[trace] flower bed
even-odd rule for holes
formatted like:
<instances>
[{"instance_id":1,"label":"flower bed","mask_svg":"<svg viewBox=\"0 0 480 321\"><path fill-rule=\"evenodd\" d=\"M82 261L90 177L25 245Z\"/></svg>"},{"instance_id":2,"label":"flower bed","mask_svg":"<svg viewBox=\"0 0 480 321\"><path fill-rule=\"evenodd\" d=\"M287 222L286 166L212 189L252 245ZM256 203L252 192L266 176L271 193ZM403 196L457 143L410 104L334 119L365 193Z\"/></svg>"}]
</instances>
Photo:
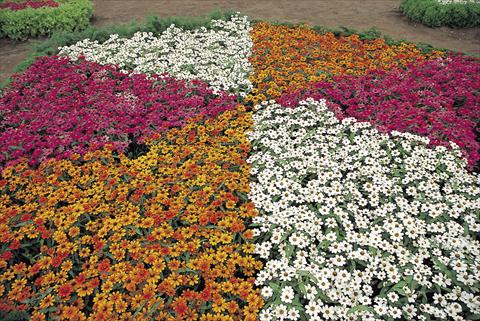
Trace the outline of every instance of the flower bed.
<instances>
[{"instance_id":1,"label":"flower bed","mask_svg":"<svg viewBox=\"0 0 480 321\"><path fill-rule=\"evenodd\" d=\"M444 26L457 28L476 27L480 26L480 2L475 1L430 0L403 0L400 5L400 10L413 21L421 23L430 27L439 27Z\"/></svg>"},{"instance_id":2,"label":"flower bed","mask_svg":"<svg viewBox=\"0 0 480 321\"><path fill-rule=\"evenodd\" d=\"M417 63L429 58L443 55L435 50L431 55L424 55L415 45L406 43L390 46L383 39L369 40L363 41L356 35L336 37L333 33L320 34L306 26L294 28L280 25L274 25L267 23L259 23L253 27L252 36L254 45L251 61L254 71L250 78L255 87L251 95L247 99L255 103L278 97L285 91L304 89L311 83L329 79L335 75L364 75L367 71L376 69L387 70L400 66L405 66L410 63Z\"/></svg>"},{"instance_id":3,"label":"flower bed","mask_svg":"<svg viewBox=\"0 0 480 321\"><path fill-rule=\"evenodd\" d=\"M387 72L382 70L373 71L364 76L356 77L334 77L333 82L320 82L314 85L312 89L285 94L277 100L284 106L294 107L302 98L311 97L318 99L324 98L341 108L345 115L361 120L370 122L380 129L386 131L394 130L419 134L429 138L431 144L449 146L451 140L462 148L472 168L480 159L480 145L475 128L480 121L480 97L478 93L480 81L480 64L478 59L472 59L460 56L452 56L428 61L421 64Z\"/></svg>"},{"instance_id":4,"label":"flower bed","mask_svg":"<svg viewBox=\"0 0 480 321\"><path fill-rule=\"evenodd\" d=\"M152 18L144 25L104 29L93 28L81 33L57 36L37 52L62 55L40 58L0 93L0 223L0 319L44 321L49 320L248 320L273 321L328 320L369 321L475 319L480 315L480 241L480 178L472 166L479 157L475 127L480 119L480 60L433 50L421 50L415 45L372 38L376 35L345 35L317 32L322 29L257 23L251 28L247 17L222 13L212 21Z\"/></svg>"},{"instance_id":5,"label":"flower bed","mask_svg":"<svg viewBox=\"0 0 480 321\"><path fill-rule=\"evenodd\" d=\"M448 4L461 3L459 4L475 3L479 3L479 1L477 0L437 0L439 3L444 5Z\"/></svg>"},{"instance_id":6,"label":"flower bed","mask_svg":"<svg viewBox=\"0 0 480 321\"><path fill-rule=\"evenodd\" d=\"M328 110L324 101L317 102L310 98L294 109L286 109L276 104L261 105L254 118L255 125L251 135L253 154L249 160L254 178L250 196L261 215L255 218L257 240L256 253L267 260L265 268L256 276L256 284L262 287L262 295L267 301L259 320L327 320L362 320L423 319L438 320L471 318L480 313L478 259L480 254L478 236L480 229L480 190L477 176L468 173L459 149L448 150L443 147L427 148L428 139L413 135L394 132L390 135L380 133L369 124L346 118L340 121Z\"/></svg>"},{"instance_id":7,"label":"flower bed","mask_svg":"<svg viewBox=\"0 0 480 321\"><path fill-rule=\"evenodd\" d=\"M65 55L75 60L81 56L88 60L104 64L114 64L125 70L132 70L138 73L148 74L153 73L161 74L167 72L175 77L188 80L195 79L201 79L208 82L215 91L230 91L243 94L252 89L248 78L251 68L248 60L253 45L249 35L250 25L246 17L232 16L229 21L219 20L213 20L209 29L203 28L195 30L184 30L173 25L158 36L144 32L137 33L131 38L120 38L114 34L105 43L100 43L86 39L71 46L61 48L60 55Z\"/></svg>"},{"instance_id":8,"label":"flower bed","mask_svg":"<svg viewBox=\"0 0 480 321\"><path fill-rule=\"evenodd\" d=\"M131 144L141 143L144 137L169 128L183 125L187 119L198 115L215 116L220 112L234 107L234 96L226 93L213 94L206 84L198 80L187 82L168 77L153 76L149 80L145 75L124 73L111 66L104 66L84 60L74 64L67 58L41 58L23 74L15 79L6 93L0 99L0 139L4 142L0 148L0 165L17 162L27 156L31 165L35 165L51 157L63 158L68 157L74 152L84 154L87 150L111 143L118 151L126 151Z\"/></svg>"},{"instance_id":9,"label":"flower bed","mask_svg":"<svg viewBox=\"0 0 480 321\"><path fill-rule=\"evenodd\" d=\"M24 40L30 37L48 36L57 31L78 31L84 29L88 26L93 11L93 7L90 0L61 0L57 1L40 1L42 2L29 1L15 5L8 3L4 3L5 8L0 7L0 37L8 37L17 40Z\"/></svg>"},{"instance_id":10,"label":"flower bed","mask_svg":"<svg viewBox=\"0 0 480 321\"><path fill-rule=\"evenodd\" d=\"M164 320L170 319L209 320L213 318L255 320L263 301L253 286L253 275L263 265L253 257L252 233L246 226L249 219L255 215L254 207L245 198L248 188L248 166L245 160L250 147L244 132L251 126L251 117L241 107L223 113L216 119L192 121L181 129L173 129L156 137L149 144L150 149L147 154L132 160L106 149L88 153L81 158L77 155L68 160L52 160L45 162L36 170L30 170L25 163L4 169L0 178L1 240L4 245L0 260L0 310L31 310L33 320L87 320L153 319Z\"/></svg>"},{"instance_id":11,"label":"flower bed","mask_svg":"<svg viewBox=\"0 0 480 321\"><path fill-rule=\"evenodd\" d=\"M20 2L12 2L8 1L6 2L0 3L0 10L3 9L9 9L14 11L21 10L28 8L32 8L37 9L43 7L58 7L59 3L52 0L26 0L28 1Z\"/></svg>"}]
</instances>

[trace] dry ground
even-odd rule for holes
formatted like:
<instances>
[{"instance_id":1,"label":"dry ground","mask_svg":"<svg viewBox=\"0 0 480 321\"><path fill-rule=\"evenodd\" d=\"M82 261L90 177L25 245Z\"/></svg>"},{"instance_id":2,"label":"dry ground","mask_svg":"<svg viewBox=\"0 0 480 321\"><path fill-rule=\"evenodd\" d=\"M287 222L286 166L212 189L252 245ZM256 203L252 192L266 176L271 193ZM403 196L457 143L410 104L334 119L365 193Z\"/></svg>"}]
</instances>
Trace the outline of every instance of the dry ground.
<instances>
[{"instance_id":1,"label":"dry ground","mask_svg":"<svg viewBox=\"0 0 480 321\"><path fill-rule=\"evenodd\" d=\"M434 46L464 52L475 52L480 53L480 28L466 29L458 29L442 28L434 29L413 23L401 14L398 9L400 0L245 0L241 1L225 0L93 0L95 6L93 24L98 26L140 20L151 13L160 16L179 15L190 16L207 14L215 9L231 9L238 10L253 17L276 21L302 22L333 27L343 26L363 30L375 26L383 33L391 36L395 39L405 39L410 41L428 43ZM0 82L10 76L15 66L24 59L28 53L31 42L17 42L0 39Z\"/></svg>"}]
</instances>

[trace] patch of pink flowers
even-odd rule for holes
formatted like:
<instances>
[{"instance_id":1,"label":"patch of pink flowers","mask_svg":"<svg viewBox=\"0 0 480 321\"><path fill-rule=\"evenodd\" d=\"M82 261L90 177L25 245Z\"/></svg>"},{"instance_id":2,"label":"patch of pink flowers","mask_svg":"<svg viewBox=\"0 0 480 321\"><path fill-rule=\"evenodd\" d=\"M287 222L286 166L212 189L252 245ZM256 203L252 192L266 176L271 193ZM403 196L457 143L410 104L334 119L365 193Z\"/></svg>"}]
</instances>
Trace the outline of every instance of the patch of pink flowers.
<instances>
[{"instance_id":1,"label":"patch of pink flowers","mask_svg":"<svg viewBox=\"0 0 480 321\"><path fill-rule=\"evenodd\" d=\"M320 82L315 85L315 89L283 94L277 101L284 106L293 107L299 100L309 97L317 99L326 98L339 115L339 107L344 113L339 117L353 117L373 124L380 130L388 132L394 130L428 136L432 144L448 146L451 140L463 149L471 167L480 160L478 134L480 118L480 60L458 55L453 55L448 57L424 62L420 65L389 71L378 70L361 77L346 76L333 78L333 82Z\"/></svg>"},{"instance_id":2,"label":"patch of pink flowers","mask_svg":"<svg viewBox=\"0 0 480 321\"><path fill-rule=\"evenodd\" d=\"M27 8L31 8L36 9L44 7L58 7L59 5L60 4L52 0L26 0L28 1L16 2L5 2L0 4L0 9L9 9L15 11L22 10Z\"/></svg>"},{"instance_id":3,"label":"patch of pink flowers","mask_svg":"<svg viewBox=\"0 0 480 321\"><path fill-rule=\"evenodd\" d=\"M200 115L212 117L235 106L235 96L227 93L214 94L207 84L199 80L188 81L178 80L167 75L147 77L145 75L124 73L113 66L104 66L83 60L73 64L68 58L50 57L41 57L25 73L16 76L6 93L0 99L0 167L17 162L24 157L29 159L32 166L50 157L65 158L75 152L82 154L91 148L96 148L110 143L119 150L125 150L131 142L141 142L143 138L162 130L183 125L190 118Z\"/></svg>"}]
</instances>

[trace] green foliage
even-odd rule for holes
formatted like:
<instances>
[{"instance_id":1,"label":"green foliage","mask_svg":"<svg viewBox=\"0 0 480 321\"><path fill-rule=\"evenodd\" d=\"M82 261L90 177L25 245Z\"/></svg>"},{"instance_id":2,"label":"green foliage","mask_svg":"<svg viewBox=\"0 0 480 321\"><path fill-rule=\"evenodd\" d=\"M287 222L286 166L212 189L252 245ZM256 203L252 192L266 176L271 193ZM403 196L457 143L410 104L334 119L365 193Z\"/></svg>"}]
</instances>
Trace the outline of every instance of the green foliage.
<instances>
[{"instance_id":1,"label":"green foliage","mask_svg":"<svg viewBox=\"0 0 480 321\"><path fill-rule=\"evenodd\" d=\"M0 9L0 37L8 37L17 40L24 40L30 37L36 37L49 35L59 31L67 31L71 32L78 31L85 29L88 25L93 12L93 6L91 0L59 0L61 6L55 7L44 7L36 9L31 8L15 11L8 9Z\"/></svg>"},{"instance_id":2,"label":"green foliage","mask_svg":"<svg viewBox=\"0 0 480 321\"><path fill-rule=\"evenodd\" d=\"M400 10L413 21L418 22L430 27L439 27L441 26L467 28L466 27L480 27L480 3L453 3L444 5L439 3L437 0L403 0L400 6Z\"/></svg>"},{"instance_id":3,"label":"green foliage","mask_svg":"<svg viewBox=\"0 0 480 321\"><path fill-rule=\"evenodd\" d=\"M13 311L11 312L0 312L0 320L7 321L25 321L30 319L30 315L27 312L23 311Z\"/></svg>"}]
</instances>

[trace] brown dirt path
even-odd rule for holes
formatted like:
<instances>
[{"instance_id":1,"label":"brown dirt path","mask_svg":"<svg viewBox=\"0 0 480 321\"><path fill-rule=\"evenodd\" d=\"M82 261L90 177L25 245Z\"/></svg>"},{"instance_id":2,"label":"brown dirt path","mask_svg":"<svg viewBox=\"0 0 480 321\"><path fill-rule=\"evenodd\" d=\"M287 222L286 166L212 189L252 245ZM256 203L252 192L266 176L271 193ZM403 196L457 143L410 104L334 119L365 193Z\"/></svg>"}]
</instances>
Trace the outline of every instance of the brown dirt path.
<instances>
[{"instance_id":1,"label":"brown dirt path","mask_svg":"<svg viewBox=\"0 0 480 321\"><path fill-rule=\"evenodd\" d=\"M215 9L230 9L237 10L256 18L276 21L301 22L326 26L332 28L342 26L363 30L375 26L383 33L391 36L395 39L403 39L415 42L429 43L434 46L464 52L475 52L480 53L480 28L464 29L457 29L443 28L434 29L413 23L401 14L398 9L401 0L248 0L103 0L94 0L94 19L92 23L99 26L117 23L124 23L133 20L141 20L149 14L153 14L163 17L171 15L182 15L186 16L205 15ZM16 42L0 38L0 82L7 78L11 73L16 65L28 55L30 42Z\"/></svg>"}]
</instances>

